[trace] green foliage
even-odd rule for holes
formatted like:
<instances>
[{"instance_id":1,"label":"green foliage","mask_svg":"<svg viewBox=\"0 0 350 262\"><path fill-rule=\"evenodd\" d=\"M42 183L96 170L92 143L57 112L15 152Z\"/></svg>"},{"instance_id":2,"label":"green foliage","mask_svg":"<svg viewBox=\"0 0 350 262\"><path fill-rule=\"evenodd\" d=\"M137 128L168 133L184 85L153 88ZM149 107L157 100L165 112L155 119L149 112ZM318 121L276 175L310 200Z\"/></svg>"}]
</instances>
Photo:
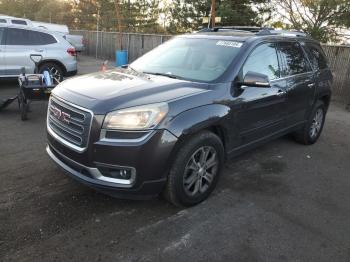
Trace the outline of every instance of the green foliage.
<instances>
[{"instance_id":1,"label":"green foliage","mask_svg":"<svg viewBox=\"0 0 350 262\"><path fill-rule=\"evenodd\" d=\"M122 4L122 13L123 27L127 29L127 31L136 32L155 33L161 31L158 21L160 15L160 11L161 11L158 7L160 3L160 0L139 0L137 1L124 1Z\"/></svg>"},{"instance_id":2,"label":"green foliage","mask_svg":"<svg viewBox=\"0 0 350 262\"><path fill-rule=\"evenodd\" d=\"M216 16L221 17L222 21L216 25L222 26L235 25L250 25L248 26L257 25L261 26L265 20L270 18L271 8L265 4L269 0L217 0L217 5ZM184 32L192 30L196 30L199 28L208 25L202 23L204 17L210 17L211 0L201 0L197 1L181 0L172 0L168 10L171 14L171 21L169 21L167 30L170 32ZM261 15L266 14L266 19Z\"/></svg>"},{"instance_id":3,"label":"green foliage","mask_svg":"<svg viewBox=\"0 0 350 262\"><path fill-rule=\"evenodd\" d=\"M175 0L170 2L163 11L166 15L167 19L166 23L166 28L169 33L187 32L198 29L202 24L203 17L208 17L210 12L210 0L200 0L196 1L184 0Z\"/></svg>"},{"instance_id":4,"label":"green foliage","mask_svg":"<svg viewBox=\"0 0 350 262\"><path fill-rule=\"evenodd\" d=\"M35 15L37 11L45 2L44 0L22 1L24 0L1 0L0 3L0 13L2 13L13 16L24 17L30 19L35 19Z\"/></svg>"},{"instance_id":5,"label":"green foliage","mask_svg":"<svg viewBox=\"0 0 350 262\"><path fill-rule=\"evenodd\" d=\"M217 16L222 17L221 25L253 26L261 26L264 22L260 14L265 13L269 13L269 10L263 8L262 4L268 1L261 1L239 0L223 0L219 2L217 13ZM256 11L252 9L252 4L255 4ZM260 4L260 6L257 5Z\"/></svg>"},{"instance_id":6,"label":"green foliage","mask_svg":"<svg viewBox=\"0 0 350 262\"><path fill-rule=\"evenodd\" d=\"M269 24L285 28L292 28L305 31L321 41L325 41L336 38L335 27L350 27L350 0L345 0L217 0L216 14L223 19L218 25L226 26L231 25L251 25L261 26L271 19L271 12L273 8L285 20L289 20L289 24L279 21L273 21ZM134 32L159 33L167 33L174 34L192 31L207 25L202 23L204 17L210 17L211 0L120 0L121 27L123 31ZM118 21L116 17L115 0L0 0L0 13L47 22L66 24L72 29L79 29L96 30L97 19L99 20L99 30L115 31L119 28ZM98 11L100 15L98 19Z\"/></svg>"}]
</instances>

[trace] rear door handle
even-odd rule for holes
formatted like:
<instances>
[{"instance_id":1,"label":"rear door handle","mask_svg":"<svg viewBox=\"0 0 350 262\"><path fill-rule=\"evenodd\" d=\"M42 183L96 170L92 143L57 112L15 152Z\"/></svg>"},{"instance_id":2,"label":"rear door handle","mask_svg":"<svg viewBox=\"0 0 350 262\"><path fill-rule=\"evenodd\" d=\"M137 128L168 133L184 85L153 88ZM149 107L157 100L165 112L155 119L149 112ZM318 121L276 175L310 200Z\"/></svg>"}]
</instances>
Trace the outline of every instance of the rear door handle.
<instances>
[{"instance_id":1,"label":"rear door handle","mask_svg":"<svg viewBox=\"0 0 350 262\"><path fill-rule=\"evenodd\" d=\"M309 83L307 86L310 88L314 87L315 85L315 83Z\"/></svg>"}]
</instances>

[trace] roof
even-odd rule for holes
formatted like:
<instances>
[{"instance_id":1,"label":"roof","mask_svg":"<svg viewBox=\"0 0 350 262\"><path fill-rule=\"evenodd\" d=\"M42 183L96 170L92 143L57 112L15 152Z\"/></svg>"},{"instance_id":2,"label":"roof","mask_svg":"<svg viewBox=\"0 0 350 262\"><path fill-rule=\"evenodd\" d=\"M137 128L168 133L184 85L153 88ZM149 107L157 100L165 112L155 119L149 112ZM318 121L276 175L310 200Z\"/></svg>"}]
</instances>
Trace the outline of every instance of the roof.
<instances>
[{"instance_id":1,"label":"roof","mask_svg":"<svg viewBox=\"0 0 350 262\"><path fill-rule=\"evenodd\" d=\"M194 34L196 35L215 36L224 36L234 38L239 38L244 41L250 38L257 37L266 37L273 38L277 37L301 39L306 40L312 40L312 38L303 32L297 31L277 30L270 28L248 27L216 27L209 29L205 28Z\"/></svg>"},{"instance_id":2,"label":"roof","mask_svg":"<svg viewBox=\"0 0 350 262\"><path fill-rule=\"evenodd\" d=\"M59 36L63 36L65 34L58 32L50 31L46 29L42 28L29 26L25 25L7 24L1 24L0 22L0 27L12 28L21 29L30 30L39 32L46 33Z\"/></svg>"},{"instance_id":3,"label":"roof","mask_svg":"<svg viewBox=\"0 0 350 262\"><path fill-rule=\"evenodd\" d=\"M24 18L20 18L3 15L0 14L0 19L3 19L7 22L3 23L0 23L0 25L5 25L3 24L12 25L22 25L22 24L11 22L14 20L22 21L26 23L22 26L26 26L31 29L33 28L35 29L39 28L44 29L51 32L55 32L65 34L69 34L69 30L67 25L56 24L43 22L36 21L32 21L28 19Z\"/></svg>"},{"instance_id":4,"label":"roof","mask_svg":"<svg viewBox=\"0 0 350 262\"><path fill-rule=\"evenodd\" d=\"M194 38L203 39L217 39L228 40L239 41L243 42L255 36L255 34L249 32L243 31L224 31L220 32L214 32L216 33L210 32L203 32L191 33L179 36L182 37Z\"/></svg>"}]
</instances>

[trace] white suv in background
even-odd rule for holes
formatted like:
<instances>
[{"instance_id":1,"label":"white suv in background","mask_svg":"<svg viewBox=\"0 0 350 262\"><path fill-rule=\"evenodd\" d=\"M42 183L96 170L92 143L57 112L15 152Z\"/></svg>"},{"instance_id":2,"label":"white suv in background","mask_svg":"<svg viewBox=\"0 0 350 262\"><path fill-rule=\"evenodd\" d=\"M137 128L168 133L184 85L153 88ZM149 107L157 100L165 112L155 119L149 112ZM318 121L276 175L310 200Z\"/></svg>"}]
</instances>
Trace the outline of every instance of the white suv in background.
<instances>
[{"instance_id":1,"label":"white suv in background","mask_svg":"<svg viewBox=\"0 0 350 262\"><path fill-rule=\"evenodd\" d=\"M50 73L57 82L62 81L64 76L71 76L77 74L77 67L76 52L73 46L65 39L63 34L50 32L48 31L35 28L28 28L28 26L22 25L0 25L0 77L6 78L17 77L21 72L21 68L24 67L27 73L33 73L35 68L34 63L30 60L30 55L34 54L41 55L43 58L38 67L40 73L47 69Z\"/></svg>"}]
</instances>

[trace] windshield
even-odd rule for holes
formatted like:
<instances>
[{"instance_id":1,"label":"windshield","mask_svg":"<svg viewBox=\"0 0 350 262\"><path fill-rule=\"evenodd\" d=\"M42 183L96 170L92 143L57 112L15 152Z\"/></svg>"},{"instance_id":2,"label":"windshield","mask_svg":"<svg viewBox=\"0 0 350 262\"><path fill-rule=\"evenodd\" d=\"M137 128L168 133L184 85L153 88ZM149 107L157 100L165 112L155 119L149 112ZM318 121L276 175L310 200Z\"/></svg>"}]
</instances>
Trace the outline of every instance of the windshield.
<instances>
[{"instance_id":1,"label":"windshield","mask_svg":"<svg viewBox=\"0 0 350 262\"><path fill-rule=\"evenodd\" d=\"M242 42L232 41L228 41L209 39L176 38L169 41L141 57L130 65L131 68L144 73L165 75L182 79L208 82L212 81L220 77L226 70L238 53L239 49L242 45Z\"/></svg>"}]
</instances>

